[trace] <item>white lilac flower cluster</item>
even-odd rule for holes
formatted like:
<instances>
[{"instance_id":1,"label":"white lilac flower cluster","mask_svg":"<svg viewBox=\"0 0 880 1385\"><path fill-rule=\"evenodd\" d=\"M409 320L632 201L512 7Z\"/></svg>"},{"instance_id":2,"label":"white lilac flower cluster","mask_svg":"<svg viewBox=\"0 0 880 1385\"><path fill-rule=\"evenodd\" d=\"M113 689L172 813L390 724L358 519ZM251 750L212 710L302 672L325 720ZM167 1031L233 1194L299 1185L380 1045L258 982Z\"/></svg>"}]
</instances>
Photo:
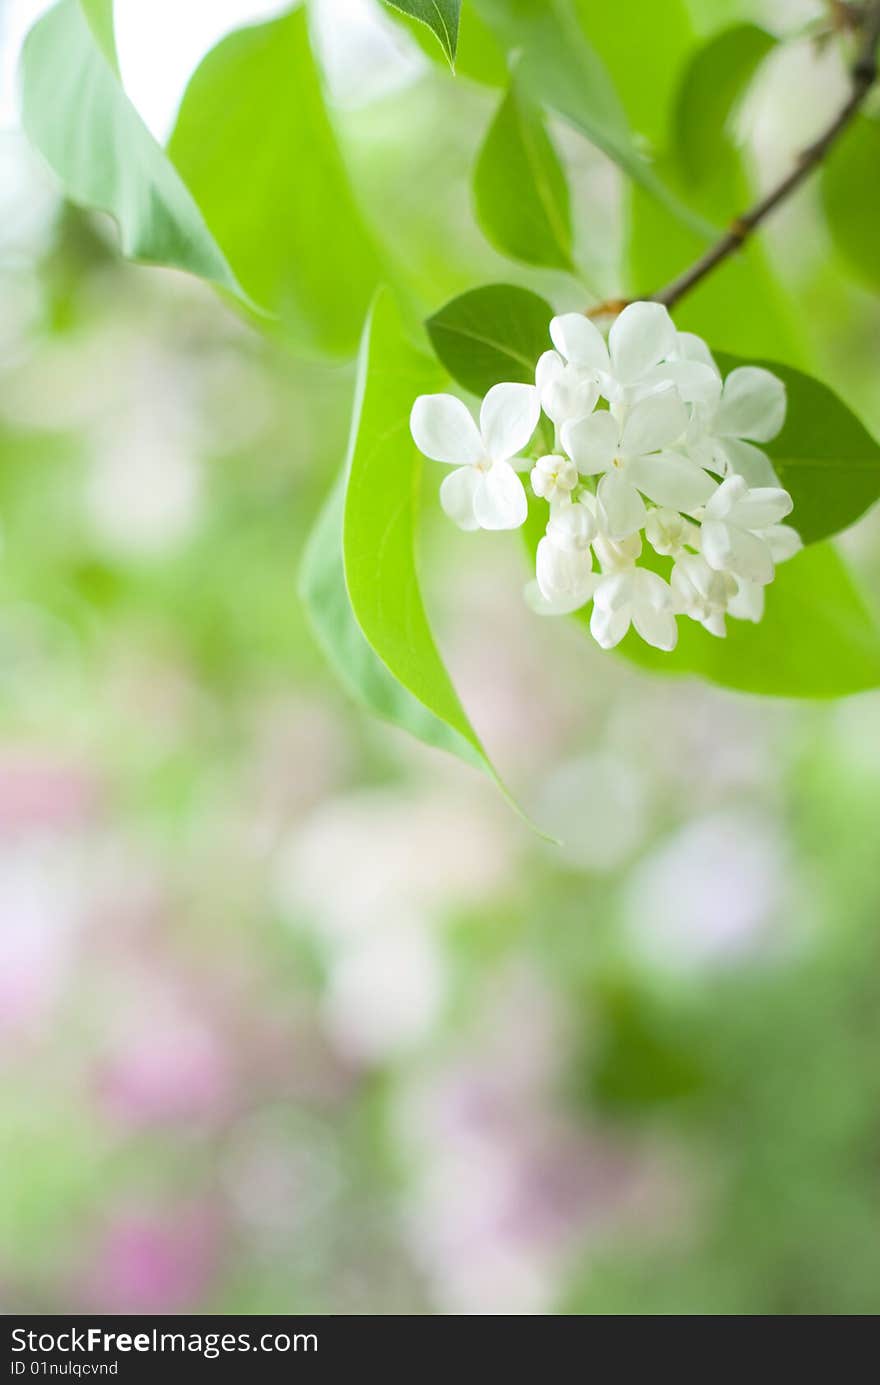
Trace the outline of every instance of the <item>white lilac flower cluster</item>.
<instances>
[{"instance_id":1,"label":"white lilac flower cluster","mask_svg":"<svg viewBox=\"0 0 880 1385\"><path fill-rule=\"evenodd\" d=\"M544 614L568 614L592 602L590 629L602 648L615 647L632 625L646 642L664 651L675 648L678 616L688 616L719 637L725 635L725 616L760 621L766 585L773 580L776 563L796 553L801 543L795 530L781 522L793 508L790 495L780 487L769 460L756 444L771 440L782 427L787 403L783 382L765 369L741 366L723 378L705 342L693 334L677 331L663 305L639 301L622 310L606 339L589 318L574 313L555 317L549 326L553 346L537 362L535 386L510 383L493 386L482 401L478 426L461 400L445 394L418 397L411 412L411 431L418 448L429 458L456 467L443 481L439 495L445 512L463 529L513 529L525 523L529 504L521 473L528 472L533 495L549 506L546 530L537 547L536 579L525 591L532 608Z\"/></svg>"}]
</instances>

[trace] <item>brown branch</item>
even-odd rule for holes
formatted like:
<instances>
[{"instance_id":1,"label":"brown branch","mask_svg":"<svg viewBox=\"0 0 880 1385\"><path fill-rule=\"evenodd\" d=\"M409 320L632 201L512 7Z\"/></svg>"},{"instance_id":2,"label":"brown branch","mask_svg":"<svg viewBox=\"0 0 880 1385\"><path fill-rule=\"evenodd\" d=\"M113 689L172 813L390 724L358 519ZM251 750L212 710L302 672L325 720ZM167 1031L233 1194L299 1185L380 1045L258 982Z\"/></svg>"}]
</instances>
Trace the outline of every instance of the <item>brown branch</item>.
<instances>
[{"instance_id":1,"label":"brown branch","mask_svg":"<svg viewBox=\"0 0 880 1385\"><path fill-rule=\"evenodd\" d=\"M860 29L861 41L851 72L851 92L844 105L822 134L801 153L794 168L761 199L748 210L733 219L726 232L686 270L658 291L649 295L649 299L671 308L711 272L739 249L769 214L798 188L821 162L860 109L878 77L877 48L880 41L880 0L862 10ZM590 310L589 317L617 314L627 304L627 300L610 300Z\"/></svg>"}]
</instances>

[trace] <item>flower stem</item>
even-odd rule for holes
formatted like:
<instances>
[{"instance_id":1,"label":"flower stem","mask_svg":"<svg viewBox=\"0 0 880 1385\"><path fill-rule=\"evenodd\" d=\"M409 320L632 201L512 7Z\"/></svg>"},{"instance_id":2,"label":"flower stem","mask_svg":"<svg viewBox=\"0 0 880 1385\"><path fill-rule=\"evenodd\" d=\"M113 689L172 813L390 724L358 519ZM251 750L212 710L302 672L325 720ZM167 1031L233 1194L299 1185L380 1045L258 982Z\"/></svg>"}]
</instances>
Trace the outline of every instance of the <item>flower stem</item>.
<instances>
[{"instance_id":1,"label":"flower stem","mask_svg":"<svg viewBox=\"0 0 880 1385\"><path fill-rule=\"evenodd\" d=\"M772 211L793 193L822 161L858 112L878 78L877 47L880 42L880 0L875 0L862 11L859 29L861 40L851 71L851 91L844 105L820 136L802 151L793 169L753 206L733 219L725 233L686 270L647 298L671 308L716 268L736 252ZM627 300L609 300L587 311L589 316L617 315L627 304Z\"/></svg>"}]
</instances>

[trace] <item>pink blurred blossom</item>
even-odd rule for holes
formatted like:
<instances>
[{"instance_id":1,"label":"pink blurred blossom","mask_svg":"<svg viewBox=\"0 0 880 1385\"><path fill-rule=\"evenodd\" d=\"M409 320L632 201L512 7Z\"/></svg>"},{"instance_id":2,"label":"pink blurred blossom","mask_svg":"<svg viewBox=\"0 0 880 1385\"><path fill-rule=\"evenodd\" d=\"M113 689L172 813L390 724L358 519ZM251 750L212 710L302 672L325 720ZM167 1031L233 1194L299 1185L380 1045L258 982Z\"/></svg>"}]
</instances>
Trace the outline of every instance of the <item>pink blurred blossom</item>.
<instances>
[{"instance_id":1,"label":"pink blurred blossom","mask_svg":"<svg viewBox=\"0 0 880 1385\"><path fill-rule=\"evenodd\" d=\"M147 1211L135 1208L119 1211L103 1230L85 1278L84 1308L108 1313L179 1313L197 1309L207 1291L220 1255L221 1231L216 1215L206 1207L193 1207Z\"/></svg>"}]
</instances>

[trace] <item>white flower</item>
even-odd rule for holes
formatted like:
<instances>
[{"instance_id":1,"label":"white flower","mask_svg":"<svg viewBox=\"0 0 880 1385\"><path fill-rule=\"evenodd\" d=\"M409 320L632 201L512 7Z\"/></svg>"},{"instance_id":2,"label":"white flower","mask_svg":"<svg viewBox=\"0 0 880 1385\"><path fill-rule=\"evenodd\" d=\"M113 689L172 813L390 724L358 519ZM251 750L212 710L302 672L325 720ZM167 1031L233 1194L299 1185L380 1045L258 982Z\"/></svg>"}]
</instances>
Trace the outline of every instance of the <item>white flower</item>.
<instances>
[{"instance_id":1,"label":"white flower","mask_svg":"<svg viewBox=\"0 0 880 1385\"><path fill-rule=\"evenodd\" d=\"M782 428L786 411L786 393L784 383L764 368L746 366L733 370L724 381L715 399L700 402L695 408L687 438L689 454L701 465L723 476L740 474L753 486L779 485L768 456L754 443L770 441Z\"/></svg>"},{"instance_id":2,"label":"white flower","mask_svg":"<svg viewBox=\"0 0 880 1385\"><path fill-rule=\"evenodd\" d=\"M666 450L680 439L688 423L687 411L676 390L670 388L654 393L621 412L622 416L605 410L567 424L562 429L562 443L582 474L604 474L598 486L598 497L607 516L610 537L622 537L643 527L647 517L641 492L659 505L690 512L708 500L716 484L695 462L681 452Z\"/></svg>"},{"instance_id":3,"label":"white flower","mask_svg":"<svg viewBox=\"0 0 880 1385\"><path fill-rule=\"evenodd\" d=\"M589 414L596 404L599 394L595 371L564 360L556 351L548 350L539 358L536 369L536 383L542 408L558 430L564 422Z\"/></svg>"},{"instance_id":4,"label":"white flower","mask_svg":"<svg viewBox=\"0 0 880 1385\"><path fill-rule=\"evenodd\" d=\"M724 618L729 609L731 599L735 597L738 587L737 580L730 573L717 571L709 566L702 554L685 553L679 555L674 564L670 581L677 613L686 615L699 622L714 635L722 637L726 634Z\"/></svg>"},{"instance_id":5,"label":"white flower","mask_svg":"<svg viewBox=\"0 0 880 1385\"><path fill-rule=\"evenodd\" d=\"M527 516L527 501L523 484L515 471L529 466L516 455L529 443L541 412L536 388L524 384L504 383L491 387L481 405L479 430L464 403L450 394L422 395L414 403L410 419L411 432L418 448L429 458L458 468L441 485L440 498L445 513L463 529L509 530L521 526Z\"/></svg>"},{"instance_id":6,"label":"white flower","mask_svg":"<svg viewBox=\"0 0 880 1385\"><path fill-rule=\"evenodd\" d=\"M648 644L665 651L671 651L677 643L677 629L670 586L658 575L647 569L633 565L602 577L594 592L590 629L598 644L604 649L613 648L620 642L632 624L638 633Z\"/></svg>"},{"instance_id":7,"label":"white flower","mask_svg":"<svg viewBox=\"0 0 880 1385\"><path fill-rule=\"evenodd\" d=\"M773 547L767 531L792 511L791 495L779 487L750 488L744 479L739 475L729 477L720 485L706 505L701 524L701 550L709 566L720 571L727 571L745 581L765 585L774 579Z\"/></svg>"},{"instance_id":8,"label":"white flower","mask_svg":"<svg viewBox=\"0 0 880 1385\"><path fill-rule=\"evenodd\" d=\"M678 331L675 346L664 365L658 368L659 377L675 384L683 398L687 402L710 408L716 405L722 389L722 381L720 372L712 354L704 340L695 334Z\"/></svg>"},{"instance_id":9,"label":"white flower","mask_svg":"<svg viewBox=\"0 0 880 1385\"><path fill-rule=\"evenodd\" d=\"M737 578L737 590L728 602L728 613L735 618L749 620L756 623L762 619L765 606L765 585ZM800 537L792 527L784 524L776 524L765 530L759 532L759 536L766 542L770 549L774 564L785 561L796 554L803 546Z\"/></svg>"},{"instance_id":10,"label":"white flower","mask_svg":"<svg viewBox=\"0 0 880 1385\"><path fill-rule=\"evenodd\" d=\"M639 302L628 305L618 316L610 329L607 345L599 329L587 317L572 313L553 318L549 332L559 356L586 381L595 380L599 393L612 403L630 403L670 383L675 384L685 402L712 396L715 391L713 366L681 353L688 342L682 343L666 308L658 303ZM562 423L580 415L570 412Z\"/></svg>"},{"instance_id":11,"label":"white flower","mask_svg":"<svg viewBox=\"0 0 880 1385\"><path fill-rule=\"evenodd\" d=\"M593 572L590 544L596 534L596 523L590 509L582 503L571 503L559 507L551 516L544 536L538 544L536 556L536 575L539 592L546 610L555 614L570 613L584 605L591 597L600 575Z\"/></svg>"},{"instance_id":12,"label":"white flower","mask_svg":"<svg viewBox=\"0 0 880 1385\"><path fill-rule=\"evenodd\" d=\"M531 485L535 495L548 501L552 505L568 498L578 482L577 468L568 458L560 455L546 455L538 459L530 474Z\"/></svg>"},{"instance_id":13,"label":"white flower","mask_svg":"<svg viewBox=\"0 0 880 1385\"><path fill-rule=\"evenodd\" d=\"M675 556L688 545L695 548L699 546L699 527L677 511L662 507L651 510L648 514L645 525L645 534L657 554L667 556Z\"/></svg>"}]
</instances>

